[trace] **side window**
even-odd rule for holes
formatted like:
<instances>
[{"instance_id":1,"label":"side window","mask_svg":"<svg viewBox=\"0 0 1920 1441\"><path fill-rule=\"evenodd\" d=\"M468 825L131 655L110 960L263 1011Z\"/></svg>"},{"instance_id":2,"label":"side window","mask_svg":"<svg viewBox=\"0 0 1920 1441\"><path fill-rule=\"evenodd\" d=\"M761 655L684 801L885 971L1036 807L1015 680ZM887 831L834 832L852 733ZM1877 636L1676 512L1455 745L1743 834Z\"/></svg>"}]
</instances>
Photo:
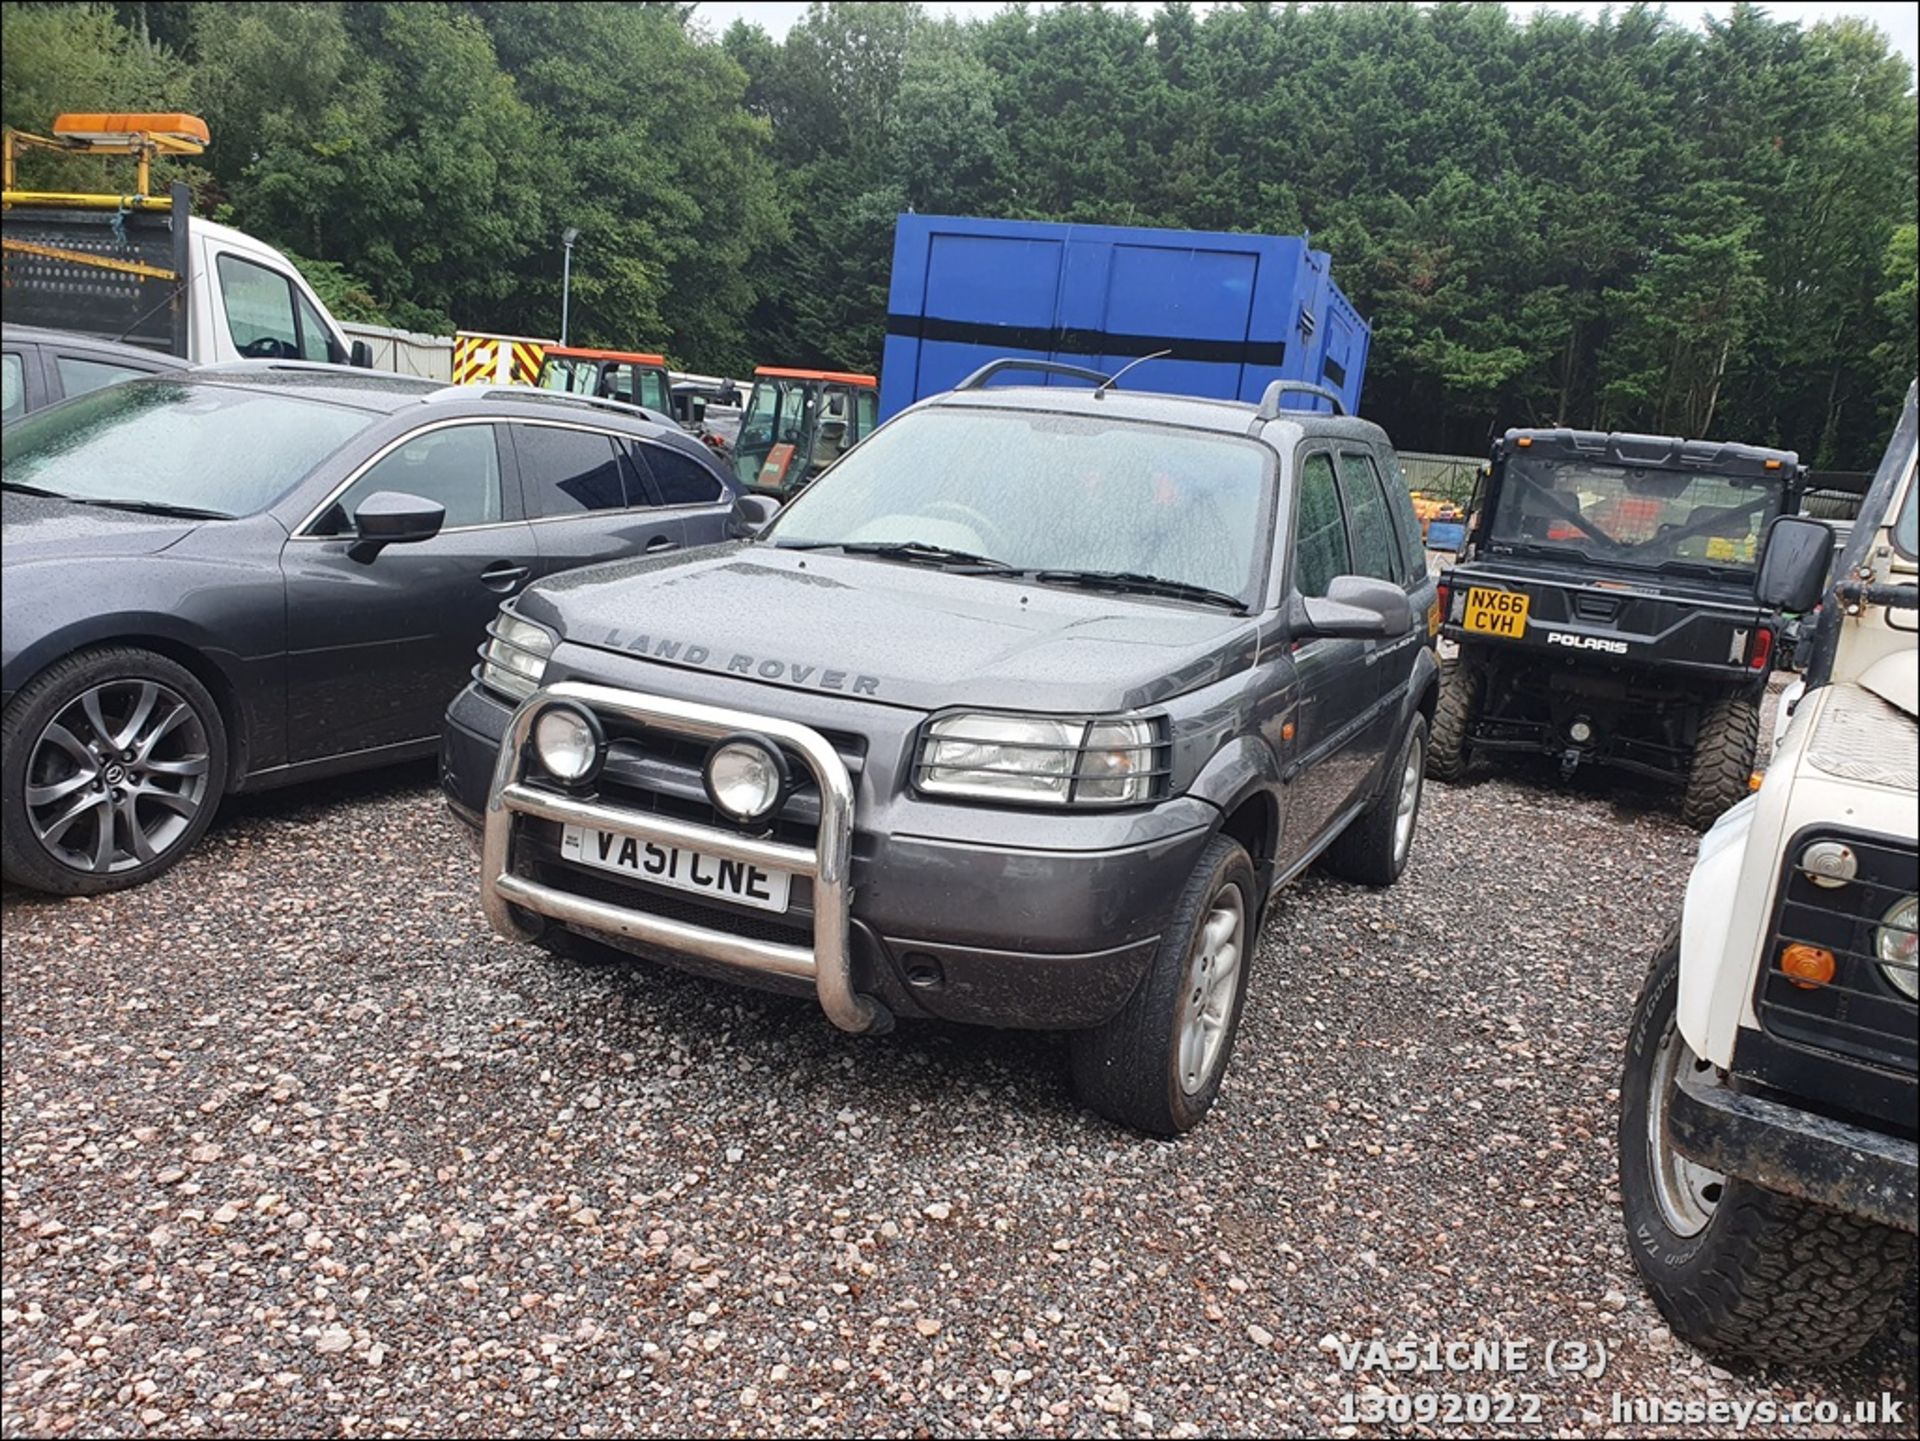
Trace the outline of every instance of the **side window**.
<instances>
[{"instance_id":1,"label":"side window","mask_svg":"<svg viewBox=\"0 0 1920 1441\"><path fill-rule=\"evenodd\" d=\"M644 504L644 496L627 497L623 468L618 462L613 439L605 433L550 426L521 424L514 427L515 444L526 502L533 516L548 517L624 509L630 504Z\"/></svg>"},{"instance_id":2,"label":"side window","mask_svg":"<svg viewBox=\"0 0 1920 1441\"><path fill-rule=\"evenodd\" d=\"M664 506L714 503L721 497L722 483L696 458L664 445L637 445L636 449L651 474Z\"/></svg>"},{"instance_id":3,"label":"side window","mask_svg":"<svg viewBox=\"0 0 1920 1441\"><path fill-rule=\"evenodd\" d=\"M865 437L876 428L877 394L871 390L862 389L855 392L855 424L852 438L856 441Z\"/></svg>"},{"instance_id":4,"label":"side window","mask_svg":"<svg viewBox=\"0 0 1920 1441\"><path fill-rule=\"evenodd\" d=\"M64 396L69 398L87 393L121 381L153 373L143 368L85 359L76 356L58 355L55 360Z\"/></svg>"},{"instance_id":5,"label":"side window","mask_svg":"<svg viewBox=\"0 0 1920 1441\"><path fill-rule=\"evenodd\" d=\"M344 535L353 533L352 515L361 503L376 492L398 492L441 503L446 512L443 530L495 523L502 519L501 476L494 426L486 423L437 428L410 438L385 455L348 488L315 526L316 534Z\"/></svg>"},{"instance_id":6,"label":"side window","mask_svg":"<svg viewBox=\"0 0 1920 1441\"><path fill-rule=\"evenodd\" d=\"M23 355L14 351L0 355L0 420L10 420L26 412L25 383L25 367Z\"/></svg>"},{"instance_id":7,"label":"side window","mask_svg":"<svg viewBox=\"0 0 1920 1441\"><path fill-rule=\"evenodd\" d=\"M1332 461L1326 453L1316 451L1301 465L1294 549L1294 583L1301 596L1324 597L1334 577L1351 572L1348 544Z\"/></svg>"},{"instance_id":8,"label":"side window","mask_svg":"<svg viewBox=\"0 0 1920 1441\"><path fill-rule=\"evenodd\" d=\"M1406 477L1392 449L1377 448L1375 453L1384 474L1389 508L1393 514L1405 564L1405 577L1410 584L1422 578L1426 574L1425 547L1420 522L1413 509Z\"/></svg>"},{"instance_id":9,"label":"side window","mask_svg":"<svg viewBox=\"0 0 1920 1441\"><path fill-rule=\"evenodd\" d=\"M1363 453L1344 450L1340 456L1340 489L1347 515L1355 574L1399 582L1403 580L1398 537L1381 482L1371 459Z\"/></svg>"},{"instance_id":10,"label":"side window","mask_svg":"<svg viewBox=\"0 0 1920 1441\"><path fill-rule=\"evenodd\" d=\"M286 359L300 358L300 350L294 315L292 287L283 275L225 252L216 261L229 331L236 349L253 358Z\"/></svg>"},{"instance_id":11,"label":"side window","mask_svg":"<svg viewBox=\"0 0 1920 1441\"><path fill-rule=\"evenodd\" d=\"M300 322L300 355L302 359L319 362L345 362L345 355L338 353L338 345L332 338L327 324L305 297L295 290Z\"/></svg>"},{"instance_id":12,"label":"side window","mask_svg":"<svg viewBox=\"0 0 1920 1441\"><path fill-rule=\"evenodd\" d=\"M670 402L664 373L651 368L643 368L638 371L638 391L635 399L639 405L662 412L670 412Z\"/></svg>"}]
</instances>

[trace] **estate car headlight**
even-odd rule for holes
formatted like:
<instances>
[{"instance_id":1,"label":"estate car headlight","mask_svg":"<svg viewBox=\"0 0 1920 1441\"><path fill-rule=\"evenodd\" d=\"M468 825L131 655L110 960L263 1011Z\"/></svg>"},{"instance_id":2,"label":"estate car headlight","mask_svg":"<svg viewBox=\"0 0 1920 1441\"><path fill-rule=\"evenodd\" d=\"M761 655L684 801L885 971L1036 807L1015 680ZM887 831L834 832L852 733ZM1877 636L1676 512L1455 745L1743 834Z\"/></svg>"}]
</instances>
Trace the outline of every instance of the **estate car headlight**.
<instances>
[{"instance_id":1,"label":"estate car headlight","mask_svg":"<svg viewBox=\"0 0 1920 1441\"><path fill-rule=\"evenodd\" d=\"M541 765L554 777L569 785L577 785L591 778L603 763L606 746L604 735L594 717L579 706L564 702L544 707L535 720L532 732L533 749Z\"/></svg>"},{"instance_id":2,"label":"estate car headlight","mask_svg":"<svg viewBox=\"0 0 1920 1441\"><path fill-rule=\"evenodd\" d=\"M918 785L927 794L1054 805L1121 805L1145 801L1153 795L1159 746L1152 721L1141 719L1087 721L984 713L960 713L939 717L928 724L920 748Z\"/></svg>"},{"instance_id":3,"label":"estate car headlight","mask_svg":"<svg viewBox=\"0 0 1920 1441\"><path fill-rule=\"evenodd\" d=\"M1909 895L1898 901L1885 913L1875 932L1875 951L1884 975L1895 988L1910 999L1920 1000L1920 981L1916 975L1916 966L1920 959L1920 939L1915 935L1920 926L1920 897Z\"/></svg>"},{"instance_id":4,"label":"estate car headlight","mask_svg":"<svg viewBox=\"0 0 1920 1441\"><path fill-rule=\"evenodd\" d=\"M478 679L482 685L513 701L524 700L538 688L556 643L556 636L544 627L528 621L503 606L488 629L488 639L481 649L482 663Z\"/></svg>"}]
</instances>

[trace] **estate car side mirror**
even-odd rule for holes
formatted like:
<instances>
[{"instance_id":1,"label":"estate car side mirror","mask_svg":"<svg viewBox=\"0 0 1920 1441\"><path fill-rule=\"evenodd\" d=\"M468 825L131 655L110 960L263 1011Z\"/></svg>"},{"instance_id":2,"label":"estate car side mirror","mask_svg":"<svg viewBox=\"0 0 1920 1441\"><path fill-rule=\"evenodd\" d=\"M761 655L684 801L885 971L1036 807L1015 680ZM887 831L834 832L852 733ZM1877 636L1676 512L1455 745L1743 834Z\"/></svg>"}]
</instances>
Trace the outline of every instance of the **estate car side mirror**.
<instances>
[{"instance_id":1,"label":"estate car side mirror","mask_svg":"<svg viewBox=\"0 0 1920 1441\"><path fill-rule=\"evenodd\" d=\"M1404 590L1392 582L1370 577L1343 575L1332 579L1327 597L1303 597L1305 629L1316 636L1370 639L1391 639L1405 634L1413 625L1412 607Z\"/></svg>"},{"instance_id":2,"label":"estate car side mirror","mask_svg":"<svg viewBox=\"0 0 1920 1441\"><path fill-rule=\"evenodd\" d=\"M416 495L399 492L381 491L368 496L353 513L356 540L347 552L351 558L362 563L371 562L386 545L415 543L431 539L439 533L444 523L446 513L443 505Z\"/></svg>"},{"instance_id":3,"label":"estate car side mirror","mask_svg":"<svg viewBox=\"0 0 1920 1441\"><path fill-rule=\"evenodd\" d=\"M778 500L770 496L755 494L744 494L736 497L735 507L743 532L748 535L756 535L768 525L779 513L781 505Z\"/></svg>"},{"instance_id":4,"label":"estate car side mirror","mask_svg":"<svg viewBox=\"0 0 1920 1441\"><path fill-rule=\"evenodd\" d=\"M1837 537L1831 527L1819 520L1800 516L1778 516L1770 525L1754 587L1756 600L1762 607L1800 614L1815 608L1824 593Z\"/></svg>"},{"instance_id":5,"label":"estate car side mirror","mask_svg":"<svg viewBox=\"0 0 1920 1441\"><path fill-rule=\"evenodd\" d=\"M354 367L371 369L374 365L373 353L370 344L364 340L355 340L351 345L349 364Z\"/></svg>"}]
</instances>

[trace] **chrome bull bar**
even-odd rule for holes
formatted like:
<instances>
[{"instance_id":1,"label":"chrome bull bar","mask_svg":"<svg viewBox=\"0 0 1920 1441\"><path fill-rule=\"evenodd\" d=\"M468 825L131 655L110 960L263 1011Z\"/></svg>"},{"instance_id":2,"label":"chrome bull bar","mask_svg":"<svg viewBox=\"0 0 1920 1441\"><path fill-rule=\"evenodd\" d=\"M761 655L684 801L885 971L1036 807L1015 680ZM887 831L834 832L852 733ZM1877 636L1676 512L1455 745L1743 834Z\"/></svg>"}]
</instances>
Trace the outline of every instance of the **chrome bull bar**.
<instances>
[{"instance_id":1,"label":"chrome bull bar","mask_svg":"<svg viewBox=\"0 0 1920 1441\"><path fill-rule=\"evenodd\" d=\"M502 739L486 805L482 854L482 905L492 927L507 938L531 942L539 933L516 918L513 908L741 969L813 982L819 1004L833 1025L856 1034L886 1027L885 1008L853 989L850 946L852 783L843 761L823 736L806 726L757 714L581 682L565 681L542 687L518 706ZM528 785L522 779L532 725L546 705L561 701L707 742L744 731L781 743L799 755L814 777L820 796L820 821L813 847L794 846L668 817L619 808ZM809 877L813 884L813 945L809 947L749 938L580 896L511 872L513 827L521 815L592 827L625 837L662 842Z\"/></svg>"}]
</instances>

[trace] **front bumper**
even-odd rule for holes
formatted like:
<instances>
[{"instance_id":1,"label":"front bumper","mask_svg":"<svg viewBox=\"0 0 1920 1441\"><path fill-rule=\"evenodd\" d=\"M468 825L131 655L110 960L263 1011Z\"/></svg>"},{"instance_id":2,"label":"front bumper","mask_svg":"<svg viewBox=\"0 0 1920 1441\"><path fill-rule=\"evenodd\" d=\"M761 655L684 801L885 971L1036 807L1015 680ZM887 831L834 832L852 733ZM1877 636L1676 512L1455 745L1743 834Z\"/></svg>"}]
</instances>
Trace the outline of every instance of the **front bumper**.
<instances>
[{"instance_id":1,"label":"front bumper","mask_svg":"<svg viewBox=\"0 0 1920 1441\"><path fill-rule=\"evenodd\" d=\"M1076 1028L1098 1024L1121 1008L1150 964L1174 896L1194 866L1218 813L1198 800L1171 801L1150 828L1124 816L1088 816L1078 826L1085 850L1007 845L1035 829L1014 818L993 840L931 825L923 811L911 827L870 814L860 829L861 781L848 790L845 847L823 823L811 849L752 841L735 830L649 814L593 796L574 798L525 781L517 772L526 727L539 702L568 696L639 720L647 715L694 738L751 730L781 741L812 770L827 812L839 808L828 797L846 775L832 746L811 728L745 711L572 681L553 684L515 712L469 686L449 711L442 747L442 784L451 811L484 834L485 893L489 917L504 934L529 940L549 923L723 979L814 995L832 1021L852 1031L883 1027L886 1013L1022 1028ZM569 866L541 838L558 820L726 855L746 841L754 862L793 873L796 899L789 926L812 920L811 933L780 935L718 902L690 911L684 895Z\"/></svg>"},{"instance_id":2,"label":"front bumper","mask_svg":"<svg viewBox=\"0 0 1920 1441\"><path fill-rule=\"evenodd\" d=\"M1916 1175L1920 1168L1920 1144L1808 1112L1778 1100L1732 1091L1711 1071L1681 1075L1667 1121L1672 1144L1685 1156L1725 1174L1910 1233L1916 1231Z\"/></svg>"}]
</instances>

